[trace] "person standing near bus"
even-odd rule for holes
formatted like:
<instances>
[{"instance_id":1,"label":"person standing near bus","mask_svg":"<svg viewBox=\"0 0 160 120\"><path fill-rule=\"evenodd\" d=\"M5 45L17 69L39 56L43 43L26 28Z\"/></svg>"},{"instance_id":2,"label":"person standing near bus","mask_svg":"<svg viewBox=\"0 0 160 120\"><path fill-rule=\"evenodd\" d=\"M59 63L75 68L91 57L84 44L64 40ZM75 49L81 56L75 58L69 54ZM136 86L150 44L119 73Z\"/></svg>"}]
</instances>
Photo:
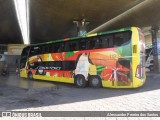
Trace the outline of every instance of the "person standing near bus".
<instances>
[{"instance_id":1,"label":"person standing near bus","mask_svg":"<svg viewBox=\"0 0 160 120\"><path fill-rule=\"evenodd\" d=\"M17 66L16 71L17 77L21 77L20 76L19 68Z\"/></svg>"}]
</instances>

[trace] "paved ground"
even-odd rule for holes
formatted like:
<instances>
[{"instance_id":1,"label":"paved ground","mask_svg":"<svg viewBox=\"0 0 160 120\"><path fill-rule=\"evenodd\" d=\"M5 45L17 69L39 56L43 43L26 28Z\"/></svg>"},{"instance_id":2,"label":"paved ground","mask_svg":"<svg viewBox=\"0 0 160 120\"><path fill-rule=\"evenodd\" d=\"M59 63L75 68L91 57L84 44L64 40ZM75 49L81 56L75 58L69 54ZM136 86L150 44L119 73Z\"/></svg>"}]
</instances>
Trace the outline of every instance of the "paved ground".
<instances>
[{"instance_id":1,"label":"paved ground","mask_svg":"<svg viewBox=\"0 0 160 120\"><path fill-rule=\"evenodd\" d=\"M118 89L100 88L102 89L85 88L83 89L74 87L73 85L67 84L62 84L56 83L56 85L52 82L43 82L39 81L33 82L29 82L26 80L19 79L14 75L9 76L0 78L0 110L2 111L6 110L29 111L160 111L160 75L151 73L147 75L147 79L146 83L143 87L136 89ZM125 120L139 120L143 119L148 120L155 120L155 119L159 120L160 118L153 118L155 117L149 118L121 118L116 117L116 118L93 118L95 119L100 119L105 120L109 119L118 120L124 119ZM83 118L77 118L79 119L85 119L83 120L94 119L85 117ZM58 119L76 119L76 118L55 118ZM15 87L17 83L21 86ZM44 118L47 119L53 119L51 118ZM6 81L10 81L9 83Z\"/></svg>"}]
</instances>

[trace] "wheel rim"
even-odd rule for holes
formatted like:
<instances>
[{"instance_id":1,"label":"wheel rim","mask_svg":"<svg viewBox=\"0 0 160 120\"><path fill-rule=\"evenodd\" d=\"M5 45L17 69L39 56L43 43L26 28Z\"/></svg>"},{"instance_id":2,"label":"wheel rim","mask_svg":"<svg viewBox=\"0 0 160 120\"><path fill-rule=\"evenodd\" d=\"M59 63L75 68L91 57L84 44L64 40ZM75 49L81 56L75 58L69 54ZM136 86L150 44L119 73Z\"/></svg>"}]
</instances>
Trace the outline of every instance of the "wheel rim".
<instances>
[{"instance_id":1,"label":"wheel rim","mask_svg":"<svg viewBox=\"0 0 160 120\"><path fill-rule=\"evenodd\" d=\"M43 72L43 70L38 70L39 74L42 74Z\"/></svg>"},{"instance_id":2,"label":"wheel rim","mask_svg":"<svg viewBox=\"0 0 160 120\"><path fill-rule=\"evenodd\" d=\"M92 79L92 83L95 87L99 82L99 80L97 78L94 78Z\"/></svg>"},{"instance_id":3,"label":"wheel rim","mask_svg":"<svg viewBox=\"0 0 160 120\"><path fill-rule=\"evenodd\" d=\"M83 84L83 79L81 78L77 80L77 82L78 86L82 86Z\"/></svg>"}]
</instances>

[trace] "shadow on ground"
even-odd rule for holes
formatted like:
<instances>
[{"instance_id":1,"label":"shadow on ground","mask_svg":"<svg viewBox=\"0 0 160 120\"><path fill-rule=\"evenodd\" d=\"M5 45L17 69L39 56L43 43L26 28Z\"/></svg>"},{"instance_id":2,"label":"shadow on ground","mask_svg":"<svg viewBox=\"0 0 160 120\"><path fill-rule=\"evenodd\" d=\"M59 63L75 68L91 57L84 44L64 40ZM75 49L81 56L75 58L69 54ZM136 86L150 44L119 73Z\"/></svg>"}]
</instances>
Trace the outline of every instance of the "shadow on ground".
<instances>
[{"instance_id":1,"label":"shadow on ground","mask_svg":"<svg viewBox=\"0 0 160 120\"><path fill-rule=\"evenodd\" d=\"M151 91L155 90L160 89L160 74L148 73L146 83L142 87L134 89L120 89L102 88L98 89L88 88L76 88L74 85L70 84L57 83L53 82L43 81L28 81L27 79L23 79L19 78L15 75L11 75L6 77L0 77L0 110L6 110L21 109L33 107L39 107L52 105L63 104L92 100L107 98L125 95L129 94L133 94L142 92Z\"/></svg>"}]
</instances>

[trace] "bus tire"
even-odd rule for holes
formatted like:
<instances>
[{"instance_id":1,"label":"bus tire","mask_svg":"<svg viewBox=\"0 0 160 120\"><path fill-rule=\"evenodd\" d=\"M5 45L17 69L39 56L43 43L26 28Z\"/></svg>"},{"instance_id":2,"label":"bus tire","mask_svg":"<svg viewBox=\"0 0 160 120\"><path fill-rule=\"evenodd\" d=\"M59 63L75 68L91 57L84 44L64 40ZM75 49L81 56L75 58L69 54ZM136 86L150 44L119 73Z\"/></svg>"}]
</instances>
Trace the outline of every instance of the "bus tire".
<instances>
[{"instance_id":1,"label":"bus tire","mask_svg":"<svg viewBox=\"0 0 160 120\"><path fill-rule=\"evenodd\" d=\"M154 70L153 65L150 65L149 67L150 71L153 71Z\"/></svg>"},{"instance_id":2,"label":"bus tire","mask_svg":"<svg viewBox=\"0 0 160 120\"><path fill-rule=\"evenodd\" d=\"M94 88L98 88L102 87L102 81L100 77L96 75L93 75L89 77L89 86Z\"/></svg>"},{"instance_id":3,"label":"bus tire","mask_svg":"<svg viewBox=\"0 0 160 120\"><path fill-rule=\"evenodd\" d=\"M30 80L34 80L32 72L29 72L28 75L28 79Z\"/></svg>"},{"instance_id":4,"label":"bus tire","mask_svg":"<svg viewBox=\"0 0 160 120\"><path fill-rule=\"evenodd\" d=\"M74 82L77 87L82 88L86 87L87 86L87 82L84 76L82 75L76 75L74 78Z\"/></svg>"}]
</instances>

